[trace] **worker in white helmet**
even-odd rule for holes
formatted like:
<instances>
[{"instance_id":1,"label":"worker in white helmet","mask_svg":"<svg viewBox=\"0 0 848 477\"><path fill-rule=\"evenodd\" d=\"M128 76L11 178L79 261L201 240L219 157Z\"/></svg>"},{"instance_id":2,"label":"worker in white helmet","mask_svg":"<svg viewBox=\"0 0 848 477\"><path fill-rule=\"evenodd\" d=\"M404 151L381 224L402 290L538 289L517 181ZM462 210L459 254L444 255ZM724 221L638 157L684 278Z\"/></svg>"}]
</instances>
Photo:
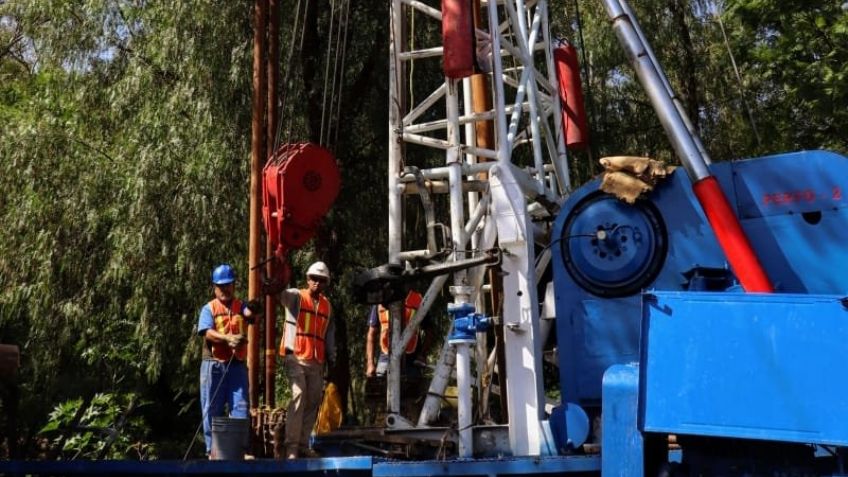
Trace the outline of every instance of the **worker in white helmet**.
<instances>
[{"instance_id":1,"label":"worker in white helmet","mask_svg":"<svg viewBox=\"0 0 848 477\"><path fill-rule=\"evenodd\" d=\"M324 364L335 359L334 328L330 304L324 293L331 279L329 269L325 263L318 261L309 266L306 274L307 286L302 289L291 288L281 292L280 301L285 311L285 320L279 354L284 357L284 368L292 389L292 393L286 416L284 447L286 459L313 454L308 445L310 433L315 423L322 397Z\"/></svg>"}]
</instances>

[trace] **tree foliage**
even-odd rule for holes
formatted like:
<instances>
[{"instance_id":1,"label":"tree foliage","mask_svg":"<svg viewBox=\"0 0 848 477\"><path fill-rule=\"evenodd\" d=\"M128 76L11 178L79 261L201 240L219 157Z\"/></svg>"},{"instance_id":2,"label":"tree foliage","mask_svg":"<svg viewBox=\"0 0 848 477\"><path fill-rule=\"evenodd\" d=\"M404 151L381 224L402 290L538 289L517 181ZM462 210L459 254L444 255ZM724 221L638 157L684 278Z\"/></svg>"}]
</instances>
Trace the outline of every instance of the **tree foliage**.
<instances>
[{"instance_id":1,"label":"tree foliage","mask_svg":"<svg viewBox=\"0 0 848 477\"><path fill-rule=\"evenodd\" d=\"M5 340L23 345L24 404L43 414L45 406L90 390L131 390L156 384L176 392L195 389L197 345L190 332L196 320L195 310L208 294L208 272L217 261L240 262L245 255L246 202L240 199L246 190L247 134L249 119L249 11L234 3L218 8L195 9L188 3L89 2L82 5L65 2L8 2L2 14L33 39L28 53L34 59L27 74L14 74L11 82L3 81L5 126L0 144L3 167L2 187L16 193L4 195L0 212L6 222L0 243L0 322Z\"/></svg>"},{"instance_id":2,"label":"tree foliage","mask_svg":"<svg viewBox=\"0 0 848 477\"><path fill-rule=\"evenodd\" d=\"M844 29L848 16L837 1L797 2L746 0L646 0L631 3L651 45L714 160L728 160L804 148L828 148L847 151L844 110L847 43ZM583 47L587 82L584 86L590 115L594 157L617 154L644 154L674 161L673 154L658 120L609 26L609 20L600 2L579 2L568 0L562 6L569 21L562 29L569 40ZM736 77L732 59L736 60L740 77ZM721 28L723 24L729 39L725 43ZM589 175L595 171L589 164Z\"/></svg>"},{"instance_id":3,"label":"tree foliage","mask_svg":"<svg viewBox=\"0 0 848 477\"><path fill-rule=\"evenodd\" d=\"M728 0L725 16L733 28L734 49L746 74L746 88L755 99L756 116L764 116L770 119L762 122L763 135L772 150L788 150L802 148L831 148L844 151L848 148L848 112L844 106L848 101L848 12L841 7L842 2L822 0L804 1Z\"/></svg>"}]
</instances>

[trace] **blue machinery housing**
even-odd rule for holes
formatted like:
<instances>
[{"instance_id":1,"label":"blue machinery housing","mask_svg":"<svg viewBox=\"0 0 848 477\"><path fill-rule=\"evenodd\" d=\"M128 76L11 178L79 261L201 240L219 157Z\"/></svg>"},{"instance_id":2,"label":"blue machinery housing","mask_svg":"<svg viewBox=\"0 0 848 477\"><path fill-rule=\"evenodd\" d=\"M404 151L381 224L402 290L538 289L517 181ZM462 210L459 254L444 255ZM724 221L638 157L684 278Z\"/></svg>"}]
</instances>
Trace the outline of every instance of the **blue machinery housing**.
<instances>
[{"instance_id":1,"label":"blue machinery housing","mask_svg":"<svg viewBox=\"0 0 848 477\"><path fill-rule=\"evenodd\" d=\"M683 291L701 290L722 291L731 288L735 279L693 193L688 177L678 169L668 181L657 186L648 199L630 207L598 190L598 181L587 183L569 197L555 223L552 245L561 387L564 400L592 407L600 404L602 375L611 365L639 361L642 308L641 290ZM741 223L778 293L847 295L848 274L848 158L827 151L808 151L712 165L711 169L737 213ZM604 229L608 237L619 240L618 251L608 244L594 243L599 229ZM630 293L621 294L622 287L629 287Z\"/></svg>"},{"instance_id":2,"label":"blue machinery housing","mask_svg":"<svg viewBox=\"0 0 848 477\"><path fill-rule=\"evenodd\" d=\"M646 200L631 207L597 191L597 182L586 185L569 198L555 224L553 250L560 379L563 399L602 414L602 466L604 475L641 475L647 469L674 469L683 475L770 475L784 471L808 475L829 475L843 471L844 457L830 458L825 465L814 455L841 456L840 446L848 446L848 383L842 370L848 351L848 222L844 192L848 186L848 159L826 151L809 151L713 165L712 170L725 191L778 293L772 295L742 294L684 174L676 173ZM675 434L682 451L682 463L649 465L650 440Z\"/></svg>"},{"instance_id":3,"label":"blue machinery housing","mask_svg":"<svg viewBox=\"0 0 848 477\"><path fill-rule=\"evenodd\" d=\"M582 187L567 200L555 222L552 243L559 373L563 402L582 408L602 423L594 438L601 444L601 454L414 462L396 462L367 457L307 459L290 462L268 461L226 462L0 462L2 474L236 474L420 476L431 475L541 475L584 473L623 476L664 475L842 475L848 445L848 383L844 369L848 352L848 199L848 159L832 152L808 151L713 165L712 170L728 197L778 293L772 295L742 294L683 173L675 173L646 199L629 206L597 190L597 180ZM562 433L567 419L550 419L554 434ZM669 435L673 435L679 449L669 454Z\"/></svg>"}]
</instances>

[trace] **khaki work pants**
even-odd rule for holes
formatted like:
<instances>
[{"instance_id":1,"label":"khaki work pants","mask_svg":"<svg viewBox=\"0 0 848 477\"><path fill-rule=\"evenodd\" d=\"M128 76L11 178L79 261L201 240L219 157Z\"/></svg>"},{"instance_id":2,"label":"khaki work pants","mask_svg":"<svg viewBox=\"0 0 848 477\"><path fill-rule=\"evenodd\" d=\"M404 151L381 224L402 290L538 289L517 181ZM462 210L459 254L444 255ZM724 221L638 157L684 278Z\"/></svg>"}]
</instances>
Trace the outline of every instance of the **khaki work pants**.
<instances>
[{"instance_id":1,"label":"khaki work pants","mask_svg":"<svg viewBox=\"0 0 848 477\"><path fill-rule=\"evenodd\" d=\"M285 360L285 370L292 389L292 396L287 410L284 443L287 457L293 454L299 455L301 451L308 448L308 440L316 420L323 393L323 364L314 360L302 361L289 354Z\"/></svg>"}]
</instances>

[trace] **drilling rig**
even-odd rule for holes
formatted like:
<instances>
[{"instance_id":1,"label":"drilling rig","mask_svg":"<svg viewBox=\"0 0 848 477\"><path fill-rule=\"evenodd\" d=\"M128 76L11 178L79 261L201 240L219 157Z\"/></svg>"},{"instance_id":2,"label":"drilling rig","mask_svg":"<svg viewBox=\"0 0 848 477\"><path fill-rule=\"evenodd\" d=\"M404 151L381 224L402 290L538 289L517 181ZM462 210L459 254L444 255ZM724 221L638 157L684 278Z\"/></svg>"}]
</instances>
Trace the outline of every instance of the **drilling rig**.
<instances>
[{"instance_id":1,"label":"drilling rig","mask_svg":"<svg viewBox=\"0 0 848 477\"><path fill-rule=\"evenodd\" d=\"M617 476L674 475L844 475L848 442L848 382L841 371L848 335L848 204L843 193L848 184L848 158L830 151L801 151L714 164L669 82L627 0L601 0L618 39L682 166L628 202L602 190L602 177L575 188L569 175L571 152L588 144L575 47L553 39L546 0L389 0L388 262L358 274L355 293L363 303L385 306L392 322L385 399L386 416L378 429L346 430L316 437L315 445L326 457L288 461L197 463L191 468L161 462L117 469L92 463L85 471L276 473L400 476L585 474ZM404 415L401 357L417 329L445 289L450 299L443 313L451 319L418 416ZM266 223L275 224L277 255L302 243L297 223L312 226L332 201L299 222L284 223L283 200L300 200L278 181L285 161L275 161L265 205ZM439 443L439 454L420 460L389 459L380 443ZM441 44L423 44L406 22L410 14L441 27ZM403 300L412 283L429 283L414 317L403 326ZM413 237L404 210L418 206L427 222L422 237ZM545 366L555 365L559 398L550 403L543 380ZM449 385L457 388L456 411L445 424L439 418ZM14 462L10 472L67 473L69 469ZM411 83L436 85L416 101L408 95ZM409 67L415 61L442 62L436 79L430 69ZM310 146L286 146L279 158L300 154ZM321 157L329 178L335 170L318 149L302 157ZM496 394L499 420L486 419Z\"/></svg>"}]
</instances>

